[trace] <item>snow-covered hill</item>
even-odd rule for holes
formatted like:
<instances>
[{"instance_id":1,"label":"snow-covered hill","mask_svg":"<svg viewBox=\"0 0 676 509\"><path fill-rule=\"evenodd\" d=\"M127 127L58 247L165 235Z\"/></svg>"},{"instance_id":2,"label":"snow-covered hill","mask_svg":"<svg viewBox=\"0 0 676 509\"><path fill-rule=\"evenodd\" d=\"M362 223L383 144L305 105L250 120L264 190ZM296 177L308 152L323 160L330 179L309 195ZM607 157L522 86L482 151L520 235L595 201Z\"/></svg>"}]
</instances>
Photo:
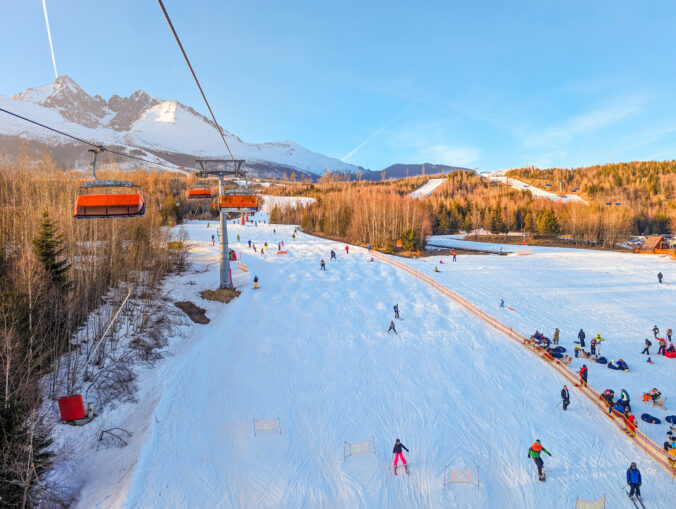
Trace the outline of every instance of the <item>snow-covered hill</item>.
<instances>
[{"instance_id":1,"label":"snow-covered hill","mask_svg":"<svg viewBox=\"0 0 676 509\"><path fill-rule=\"evenodd\" d=\"M177 300L190 300L205 308L211 324L183 326L172 341L171 352L155 369L140 373L140 404L103 408L96 422L79 429L60 424L55 430L62 443L67 437L73 448L71 460L58 466L53 475L75 493L77 507L353 508L573 508L576 497L590 499L607 494L607 507L632 507L622 489L628 463L636 461L643 475L643 494L647 508L665 508L673 506L673 485L670 475L650 460L593 405L571 388L571 407L564 413L558 405L562 381L553 370L427 285L388 264L370 260L367 250L354 247L344 255L343 244L302 234L291 240L294 227L285 225L229 226L234 246L250 272L233 271L234 282L244 293L228 305L201 300L199 290L214 287L218 277L217 246L212 246L213 227L196 222L184 227L191 242L191 269L167 280L167 291ZM640 392L657 385L671 401L674 397L676 359L656 358L651 366L640 353L644 334L656 321L662 329L673 324L674 286L657 286L654 275L659 269L669 277L669 260L621 254L559 249L521 257L471 256L423 258L406 262L460 293L520 331L561 329L561 344L570 350L579 328L604 334L603 353L614 359L620 355L631 364L630 374L590 364L589 383L595 388L629 389L635 414L647 411L662 418L669 413L641 404ZM133 433L126 448L95 448L101 427L121 426ZM460 469L480 469L480 489L465 485L442 486L445 465ZM540 484L526 452L536 437L553 453L545 458L548 480ZM392 444L397 437L407 446L410 475L392 475ZM343 458L344 443L373 439L376 453ZM272 249L263 256L246 246L249 239L259 246L285 241L288 254L278 256ZM280 419L282 432L254 432L253 419ZM402 309L396 335L386 333L395 302ZM639 422L639 427L657 440L668 427ZM333 249L340 254L320 272L319 263ZM252 275L260 277L261 290L251 290ZM501 296L515 311L497 308Z\"/></svg>"},{"instance_id":2,"label":"snow-covered hill","mask_svg":"<svg viewBox=\"0 0 676 509\"><path fill-rule=\"evenodd\" d=\"M89 141L106 145L125 146L141 151L135 155L148 156L153 153L158 160L181 164L193 164L193 158L227 158L227 153L214 123L191 108L176 101L165 101L140 90L125 98L114 95L108 101L97 95L91 96L68 76L61 76L53 82L39 87L28 89L12 97L0 95L0 107ZM246 159L246 167L256 174L282 175L293 171L322 176L328 169L334 172L358 172L361 168L308 150L292 141L255 144L246 142L224 129L229 146L236 158ZM51 147L72 146L72 140L46 130L0 112L0 143L6 149L16 146L15 139L46 143ZM88 159L85 145L73 146L71 150L82 155L83 165Z\"/></svg>"}]
</instances>

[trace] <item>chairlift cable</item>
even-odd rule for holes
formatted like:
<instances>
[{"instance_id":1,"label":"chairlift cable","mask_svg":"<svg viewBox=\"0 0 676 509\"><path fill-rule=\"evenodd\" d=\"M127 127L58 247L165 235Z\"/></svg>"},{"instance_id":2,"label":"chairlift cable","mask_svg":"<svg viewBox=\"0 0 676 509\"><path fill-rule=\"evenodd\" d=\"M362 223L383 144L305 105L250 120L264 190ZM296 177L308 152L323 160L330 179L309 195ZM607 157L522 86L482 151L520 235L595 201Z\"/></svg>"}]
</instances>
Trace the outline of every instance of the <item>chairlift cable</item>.
<instances>
[{"instance_id":1,"label":"chairlift cable","mask_svg":"<svg viewBox=\"0 0 676 509\"><path fill-rule=\"evenodd\" d=\"M67 133L51 127L36 121L12 112L1 107L0 111L25 121L51 131L97 149L128 158L133 159L153 165L165 167L171 169L175 169L177 168L166 164L153 161L135 156L114 150L101 145L96 144Z\"/></svg>"},{"instance_id":2,"label":"chairlift cable","mask_svg":"<svg viewBox=\"0 0 676 509\"><path fill-rule=\"evenodd\" d=\"M192 66L176 31L166 10L162 0L157 0L162 10L172 32L183 56L188 66L196 84L199 90L212 118L230 156L234 164L235 160L221 128L217 121L213 112L209 104Z\"/></svg>"}]
</instances>

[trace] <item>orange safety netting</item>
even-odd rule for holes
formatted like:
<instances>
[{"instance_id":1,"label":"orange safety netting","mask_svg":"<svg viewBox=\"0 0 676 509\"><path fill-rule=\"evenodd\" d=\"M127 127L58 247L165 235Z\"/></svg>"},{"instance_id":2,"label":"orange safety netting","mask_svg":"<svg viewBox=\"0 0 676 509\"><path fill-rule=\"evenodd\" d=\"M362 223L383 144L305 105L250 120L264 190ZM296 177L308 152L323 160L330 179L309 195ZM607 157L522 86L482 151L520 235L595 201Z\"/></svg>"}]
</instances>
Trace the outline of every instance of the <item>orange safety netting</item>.
<instances>
[{"instance_id":1,"label":"orange safety netting","mask_svg":"<svg viewBox=\"0 0 676 509\"><path fill-rule=\"evenodd\" d=\"M495 329L538 356L564 378L567 382L572 384L594 404L602 410L621 431L630 439L649 457L670 473L672 476L676 476L676 464L661 447L634 426L628 430L626 418L608 414L608 406L598 393L592 389L585 383L580 383L579 376L566 366L546 353L546 351L533 343L525 336L505 325L453 291L443 286L428 276L393 258L374 251L373 256L402 270L433 287Z\"/></svg>"}]
</instances>

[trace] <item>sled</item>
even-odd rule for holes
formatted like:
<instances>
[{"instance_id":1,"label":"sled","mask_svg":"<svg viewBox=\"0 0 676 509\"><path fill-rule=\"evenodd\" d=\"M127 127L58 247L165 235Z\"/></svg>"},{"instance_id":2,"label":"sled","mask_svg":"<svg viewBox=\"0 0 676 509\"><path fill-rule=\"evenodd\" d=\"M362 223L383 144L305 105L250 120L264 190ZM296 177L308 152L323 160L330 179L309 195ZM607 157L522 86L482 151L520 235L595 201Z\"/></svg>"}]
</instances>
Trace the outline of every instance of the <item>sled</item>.
<instances>
[{"instance_id":1,"label":"sled","mask_svg":"<svg viewBox=\"0 0 676 509\"><path fill-rule=\"evenodd\" d=\"M278 256L279 255L284 254L288 254L288 251L277 251Z\"/></svg>"},{"instance_id":2,"label":"sled","mask_svg":"<svg viewBox=\"0 0 676 509\"><path fill-rule=\"evenodd\" d=\"M676 358L676 351L674 352L665 352L664 356L668 358Z\"/></svg>"}]
</instances>

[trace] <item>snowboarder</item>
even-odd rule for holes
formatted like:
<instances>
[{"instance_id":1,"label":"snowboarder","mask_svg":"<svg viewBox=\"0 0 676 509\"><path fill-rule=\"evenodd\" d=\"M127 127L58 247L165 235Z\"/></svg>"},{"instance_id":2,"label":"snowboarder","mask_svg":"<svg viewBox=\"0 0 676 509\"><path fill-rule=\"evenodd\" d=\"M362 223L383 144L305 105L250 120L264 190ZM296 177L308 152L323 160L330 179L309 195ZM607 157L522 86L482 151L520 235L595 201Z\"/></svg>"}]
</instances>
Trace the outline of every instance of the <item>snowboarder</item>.
<instances>
[{"instance_id":1,"label":"snowboarder","mask_svg":"<svg viewBox=\"0 0 676 509\"><path fill-rule=\"evenodd\" d=\"M387 332L389 334L392 330L397 336L398 334L396 330L394 321L391 321L389 328Z\"/></svg>"},{"instance_id":2,"label":"snowboarder","mask_svg":"<svg viewBox=\"0 0 676 509\"><path fill-rule=\"evenodd\" d=\"M529 448L528 453L528 458L532 458L536 465L538 469L538 476L540 481L544 481L545 479L544 465L541 456L541 452L546 452L551 458L551 453L541 445L541 442L538 438L533 445Z\"/></svg>"},{"instance_id":3,"label":"snowboarder","mask_svg":"<svg viewBox=\"0 0 676 509\"><path fill-rule=\"evenodd\" d=\"M325 261L322 259L321 258L320 265L320 270L325 270L323 271L327 270L325 268Z\"/></svg>"},{"instance_id":4,"label":"snowboarder","mask_svg":"<svg viewBox=\"0 0 676 509\"><path fill-rule=\"evenodd\" d=\"M213 235L211 236L212 242L212 246L215 246L215 236Z\"/></svg>"},{"instance_id":5,"label":"snowboarder","mask_svg":"<svg viewBox=\"0 0 676 509\"><path fill-rule=\"evenodd\" d=\"M578 373L580 377L580 385L586 385L587 383L587 377L588 373L586 365L587 364L583 364L583 365L579 372Z\"/></svg>"},{"instance_id":6,"label":"snowboarder","mask_svg":"<svg viewBox=\"0 0 676 509\"><path fill-rule=\"evenodd\" d=\"M556 328L553 337L553 343L556 345L558 345L560 332L558 328Z\"/></svg>"},{"instance_id":7,"label":"snowboarder","mask_svg":"<svg viewBox=\"0 0 676 509\"><path fill-rule=\"evenodd\" d=\"M652 344L651 342L647 337L645 340L645 347L641 353L644 354L650 355L649 352L649 347L653 345Z\"/></svg>"},{"instance_id":8,"label":"snowboarder","mask_svg":"<svg viewBox=\"0 0 676 509\"><path fill-rule=\"evenodd\" d=\"M398 304L399 303L395 304L393 308L394 310L394 317L395 319L399 319L400 318L399 313L399 309Z\"/></svg>"},{"instance_id":9,"label":"snowboarder","mask_svg":"<svg viewBox=\"0 0 676 509\"><path fill-rule=\"evenodd\" d=\"M336 254L334 250L331 250L330 255L330 260L337 260Z\"/></svg>"},{"instance_id":10,"label":"snowboarder","mask_svg":"<svg viewBox=\"0 0 676 509\"><path fill-rule=\"evenodd\" d=\"M456 262L456 258L457 254L454 250L452 253L453 258L452 259L453 262Z\"/></svg>"},{"instance_id":11,"label":"snowboarder","mask_svg":"<svg viewBox=\"0 0 676 509\"><path fill-rule=\"evenodd\" d=\"M346 245L345 248L346 254L349 254L349 246Z\"/></svg>"},{"instance_id":12,"label":"snowboarder","mask_svg":"<svg viewBox=\"0 0 676 509\"><path fill-rule=\"evenodd\" d=\"M569 395L569 391L568 390L567 385L564 385L562 391L561 389L562 404L563 410L566 411L570 403Z\"/></svg>"},{"instance_id":13,"label":"snowboarder","mask_svg":"<svg viewBox=\"0 0 676 509\"><path fill-rule=\"evenodd\" d=\"M259 288L258 281L259 281L257 275L255 275L254 278L254 289L258 289Z\"/></svg>"},{"instance_id":14,"label":"snowboarder","mask_svg":"<svg viewBox=\"0 0 676 509\"><path fill-rule=\"evenodd\" d=\"M399 439L396 439L393 449L393 454L395 455L394 460L394 474L397 475L397 466L399 459L401 459L406 472L408 475L407 463L405 458L403 455L402 448L408 452L410 451L401 443Z\"/></svg>"},{"instance_id":15,"label":"snowboarder","mask_svg":"<svg viewBox=\"0 0 676 509\"><path fill-rule=\"evenodd\" d=\"M658 280L659 284L662 284L663 280L663 275L660 271L657 275Z\"/></svg>"},{"instance_id":16,"label":"snowboarder","mask_svg":"<svg viewBox=\"0 0 676 509\"><path fill-rule=\"evenodd\" d=\"M659 333L659 328L655 325L652 330L653 333L655 338L657 338L657 336Z\"/></svg>"},{"instance_id":17,"label":"snowboarder","mask_svg":"<svg viewBox=\"0 0 676 509\"><path fill-rule=\"evenodd\" d=\"M504 299L501 299L500 302L500 306L498 307L504 308Z\"/></svg>"},{"instance_id":18,"label":"snowboarder","mask_svg":"<svg viewBox=\"0 0 676 509\"><path fill-rule=\"evenodd\" d=\"M638 470L635 462L632 462L628 470L626 475L627 483L630 487L630 491L628 495L630 499L635 495L640 501L641 497L640 490L640 486L642 482L640 471Z\"/></svg>"},{"instance_id":19,"label":"snowboarder","mask_svg":"<svg viewBox=\"0 0 676 509\"><path fill-rule=\"evenodd\" d=\"M583 348L585 347L585 340L586 336L582 328L580 330L578 334L578 338L580 342L580 347Z\"/></svg>"}]
</instances>

